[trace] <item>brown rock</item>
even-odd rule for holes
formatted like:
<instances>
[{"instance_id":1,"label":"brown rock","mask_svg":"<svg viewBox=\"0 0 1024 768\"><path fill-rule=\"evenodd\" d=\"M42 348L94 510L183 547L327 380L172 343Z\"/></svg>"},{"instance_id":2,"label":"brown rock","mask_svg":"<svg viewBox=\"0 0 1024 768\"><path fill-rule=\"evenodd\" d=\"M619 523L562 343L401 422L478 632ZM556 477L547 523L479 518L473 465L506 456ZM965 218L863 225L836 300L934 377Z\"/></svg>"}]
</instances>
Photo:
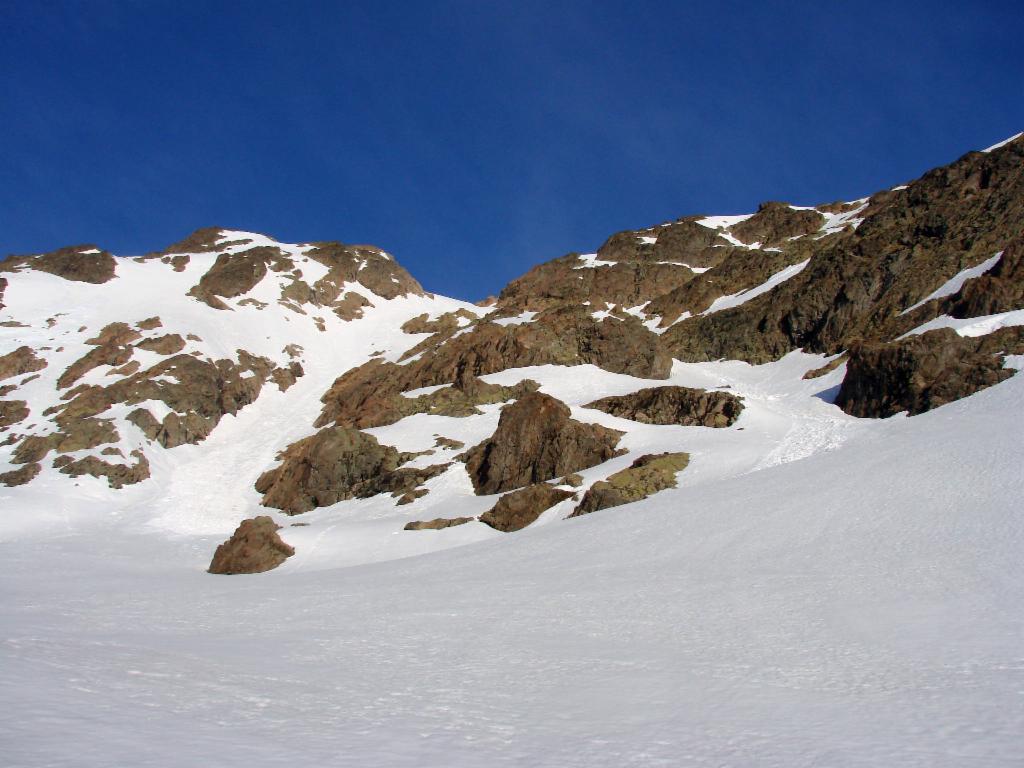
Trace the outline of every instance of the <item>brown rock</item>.
<instances>
[{"instance_id":1,"label":"brown rock","mask_svg":"<svg viewBox=\"0 0 1024 768\"><path fill-rule=\"evenodd\" d=\"M410 531L417 530L439 530L464 524L475 521L475 518L469 517L460 517L455 519L438 518L428 521L413 521L406 524L404 530Z\"/></svg>"},{"instance_id":2,"label":"brown rock","mask_svg":"<svg viewBox=\"0 0 1024 768\"><path fill-rule=\"evenodd\" d=\"M145 339L134 345L138 348L164 355L171 355L181 351L185 346L185 340L178 334L169 334L157 337Z\"/></svg>"},{"instance_id":3,"label":"brown rock","mask_svg":"<svg viewBox=\"0 0 1024 768\"><path fill-rule=\"evenodd\" d=\"M44 369L48 365L45 360L36 356L35 352L29 346L22 346L9 353L0 356L0 381L27 373Z\"/></svg>"},{"instance_id":4,"label":"brown rock","mask_svg":"<svg viewBox=\"0 0 1024 768\"><path fill-rule=\"evenodd\" d=\"M504 495L498 501L493 508L479 517L480 521L499 531L508 532L518 531L534 522L543 512L558 503L572 496L571 492L558 489L546 483L537 483Z\"/></svg>"},{"instance_id":5,"label":"brown rock","mask_svg":"<svg viewBox=\"0 0 1024 768\"><path fill-rule=\"evenodd\" d=\"M835 402L841 409L854 416L876 418L887 417L903 411L915 415L969 395L1012 376L1015 371L1003 368L1003 356L996 353L1024 349L1024 330L1012 328L980 338L961 337L947 327L891 343L869 342L856 343L850 350L846 374Z\"/></svg>"},{"instance_id":6,"label":"brown rock","mask_svg":"<svg viewBox=\"0 0 1024 768\"><path fill-rule=\"evenodd\" d=\"M673 386L643 389L627 395L607 397L590 403L584 407L597 409L615 416L647 424L717 427L729 427L736 421L743 409L742 400L731 393Z\"/></svg>"},{"instance_id":7,"label":"brown rock","mask_svg":"<svg viewBox=\"0 0 1024 768\"><path fill-rule=\"evenodd\" d=\"M256 483L256 490L263 494L262 505L279 509L290 515L299 514L321 506L326 506L358 496L367 484L381 482L380 477L396 470L400 456L394 448L380 445L374 437L356 430L339 427L329 427L291 445L281 453L279 466L262 474Z\"/></svg>"},{"instance_id":8,"label":"brown rock","mask_svg":"<svg viewBox=\"0 0 1024 768\"><path fill-rule=\"evenodd\" d=\"M42 255L22 257L12 256L0 263L0 271L13 271L21 267L25 267L56 275L66 280L96 284L103 284L116 277L116 263L114 257L106 251L101 251L91 244L65 247ZM95 249L96 253L86 253Z\"/></svg>"},{"instance_id":9,"label":"brown rock","mask_svg":"<svg viewBox=\"0 0 1024 768\"><path fill-rule=\"evenodd\" d=\"M152 330L163 326L161 320L157 315L140 321L136 324L136 328L143 331Z\"/></svg>"},{"instance_id":10,"label":"brown rock","mask_svg":"<svg viewBox=\"0 0 1024 768\"><path fill-rule=\"evenodd\" d=\"M0 401L0 432L11 426L22 421L28 417L30 413L26 401Z\"/></svg>"},{"instance_id":11,"label":"brown rock","mask_svg":"<svg viewBox=\"0 0 1024 768\"><path fill-rule=\"evenodd\" d=\"M294 548L284 542L277 532L281 527L268 516L260 516L243 521L228 540L218 546L208 570L209 573L226 575L260 573L276 568L295 552Z\"/></svg>"},{"instance_id":12,"label":"brown rock","mask_svg":"<svg viewBox=\"0 0 1024 768\"><path fill-rule=\"evenodd\" d=\"M605 481L596 482L587 492L580 503L569 517L574 517L640 500L665 489L676 487L676 474L688 465L689 455L685 453L665 453L653 455L645 455L639 458L628 468L612 475Z\"/></svg>"},{"instance_id":13,"label":"brown rock","mask_svg":"<svg viewBox=\"0 0 1024 768\"><path fill-rule=\"evenodd\" d=\"M477 494L483 495L505 491L541 482L599 464L618 454L615 449L622 433L596 425L581 423L570 419L570 410L563 402L539 392L533 392L502 409L497 430L493 436L465 453L467 469Z\"/></svg>"},{"instance_id":14,"label":"brown rock","mask_svg":"<svg viewBox=\"0 0 1024 768\"><path fill-rule=\"evenodd\" d=\"M106 477L110 487L116 489L148 479L150 474L148 461L142 451L136 450L130 453L136 460L134 464L112 464L94 456L89 456L76 460L72 460L66 456L59 457L63 461L54 460L54 466L59 468L60 472L75 477L86 475L97 477Z\"/></svg>"},{"instance_id":15,"label":"brown rock","mask_svg":"<svg viewBox=\"0 0 1024 768\"><path fill-rule=\"evenodd\" d=\"M23 466L16 470L0 473L0 483L9 487L13 487L26 484L36 477L42 469L40 463L31 463Z\"/></svg>"}]
</instances>

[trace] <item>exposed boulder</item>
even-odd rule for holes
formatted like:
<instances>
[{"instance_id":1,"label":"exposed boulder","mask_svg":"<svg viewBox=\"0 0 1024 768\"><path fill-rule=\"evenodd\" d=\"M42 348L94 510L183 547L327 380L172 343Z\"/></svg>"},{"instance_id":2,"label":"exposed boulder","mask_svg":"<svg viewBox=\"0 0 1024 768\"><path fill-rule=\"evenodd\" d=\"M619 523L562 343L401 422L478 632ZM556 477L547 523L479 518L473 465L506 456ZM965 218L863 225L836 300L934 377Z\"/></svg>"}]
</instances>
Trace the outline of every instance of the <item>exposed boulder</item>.
<instances>
[{"instance_id":1,"label":"exposed boulder","mask_svg":"<svg viewBox=\"0 0 1024 768\"><path fill-rule=\"evenodd\" d=\"M664 453L653 455L645 455L637 459L630 467L612 475L605 480L596 482L586 493L581 502L569 517L574 517L640 500L665 489L676 487L676 474L687 467L689 459L688 453Z\"/></svg>"},{"instance_id":2,"label":"exposed boulder","mask_svg":"<svg viewBox=\"0 0 1024 768\"><path fill-rule=\"evenodd\" d=\"M497 530L505 532L518 531L534 522L543 512L558 503L573 496L572 492L559 489L545 483L536 483L502 496L492 509L480 516L480 521Z\"/></svg>"},{"instance_id":3,"label":"exposed boulder","mask_svg":"<svg viewBox=\"0 0 1024 768\"><path fill-rule=\"evenodd\" d=\"M1012 328L982 337L960 337L952 329L944 328L913 336L892 343L862 342L851 346L845 377L834 403L853 416L874 418L887 417L905 411L910 415L916 415L969 395L1011 377L1015 371L1003 367L1003 353L1024 351L1024 329Z\"/></svg>"},{"instance_id":4,"label":"exposed boulder","mask_svg":"<svg viewBox=\"0 0 1024 768\"><path fill-rule=\"evenodd\" d=\"M734 423L743 409L742 399L730 393L675 386L646 388L626 395L608 397L589 403L584 407L597 409L614 416L648 424L717 427L728 427Z\"/></svg>"},{"instance_id":5,"label":"exposed boulder","mask_svg":"<svg viewBox=\"0 0 1024 768\"><path fill-rule=\"evenodd\" d=\"M478 495L492 494L542 482L599 464L618 454L616 447L622 433L597 425L580 423L570 418L570 409L561 401L539 392L533 392L502 409L497 429L493 436L467 451L465 455L468 472Z\"/></svg>"},{"instance_id":6,"label":"exposed boulder","mask_svg":"<svg viewBox=\"0 0 1024 768\"><path fill-rule=\"evenodd\" d=\"M35 355L35 351L27 346L22 346L9 353L0 356L0 381L27 373L43 370L47 365L47 361Z\"/></svg>"},{"instance_id":7,"label":"exposed boulder","mask_svg":"<svg viewBox=\"0 0 1024 768\"><path fill-rule=\"evenodd\" d=\"M408 523L404 526L404 530L408 531L419 530L440 530L472 522L476 519L469 517L459 517L457 518L438 518L428 521L413 521Z\"/></svg>"},{"instance_id":8,"label":"exposed boulder","mask_svg":"<svg viewBox=\"0 0 1024 768\"><path fill-rule=\"evenodd\" d=\"M380 445L375 438L357 430L340 427L329 427L292 444L279 455L280 465L262 474L256 482L256 490L263 495L262 504L294 515L356 497L367 484L380 482L380 477L398 469L399 453L393 447Z\"/></svg>"},{"instance_id":9,"label":"exposed boulder","mask_svg":"<svg viewBox=\"0 0 1024 768\"><path fill-rule=\"evenodd\" d=\"M268 516L260 516L243 521L228 540L218 546L208 570L209 573L229 575L259 573L274 569L295 553L294 548L284 542L277 532L281 527Z\"/></svg>"}]
</instances>

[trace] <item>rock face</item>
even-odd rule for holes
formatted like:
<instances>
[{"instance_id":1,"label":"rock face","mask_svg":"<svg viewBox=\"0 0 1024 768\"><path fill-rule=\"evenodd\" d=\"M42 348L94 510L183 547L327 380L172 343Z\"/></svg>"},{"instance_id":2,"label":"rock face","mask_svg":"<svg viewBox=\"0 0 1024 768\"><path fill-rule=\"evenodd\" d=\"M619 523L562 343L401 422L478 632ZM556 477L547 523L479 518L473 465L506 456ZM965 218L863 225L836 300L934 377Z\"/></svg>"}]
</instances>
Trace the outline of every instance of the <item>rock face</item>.
<instances>
[{"instance_id":1,"label":"rock face","mask_svg":"<svg viewBox=\"0 0 1024 768\"><path fill-rule=\"evenodd\" d=\"M606 397L587 404L586 408L594 408L615 416L647 424L716 427L729 427L736 421L743 409L742 400L731 393L673 386L643 389L627 395Z\"/></svg>"},{"instance_id":2,"label":"rock face","mask_svg":"<svg viewBox=\"0 0 1024 768\"><path fill-rule=\"evenodd\" d=\"M884 341L896 338L941 313L941 302L930 302L906 314L901 314L965 268L979 264L1003 249L1011 254L1004 268L1008 277L1019 246L1020 222L1024 220L1024 140L1018 139L988 153L971 152L950 165L933 170L902 188L877 193L865 202L847 226L820 240L806 237L790 242L808 248L809 263L803 271L769 292L734 308L676 323L662 337L676 358L686 361L739 359L754 363L769 362L797 348L816 353L839 354L858 340ZM985 297L986 279L966 292L972 298L959 310L965 313L991 307L1018 308L1015 289L993 291L991 301Z\"/></svg>"},{"instance_id":3,"label":"rock face","mask_svg":"<svg viewBox=\"0 0 1024 768\"><path fill-rule=\"evenodd\" d=\"M281 454L279 466L262 474L256 482L256 490L263 494L262 505L279 509L290 515L301 514L317 507L326 506L358 496L365 486L376 481L378 477L392 472L398 467L399 453L394 448L380 445L375 438L359 431L342 427L329 427L291 445Z\"/></svg>"},{"instance_id":4,"label":"rock face","mask_svg":"<svg viewBox=\"0 0 1024 768\"><path fill-rule=\"evenodd\" d=\"M493 494L545 481L599 464L618 454L615 449L621 433L598 425L584 424L570 419L570 409L563 403L545 394L534 392L505 407L501 413L497 430L492 437L465 453L467 470L478 495Z\"/></svg>"},{"instance_id":5,"label":"rock face","mask_svg":"<svg viewBox=\"0 0 1024 768\"><path fill-rule=\"evenodd\" d=\"M492 509L480 516L480 521L497 530L505 532L518 531L534 522L544 511L565 499L574 496L571 492L556 488L546 483L536 483L502 496Z\"/></svg>"},{"instance_id":6,"label":"rock face","mask_svg":"<svg viewBox=\"0 0 1024 768\"><path fill-rule=\"evenodd\" d=\"M228 540L218 546L208 570L209 573L227 575L260 573L276 568L296 552L294 548L284 542L277 532L281 528L268 516L260 516L243 521Z\"/></svg>"},{"instance_id":7,"label":"rock face","mask_svg":"<svg viewBox=\"0 0 1024 768\"><path fill-rule=\"evenodd\" d=\"M835 402L846 412L859 417L887 417L903 411L915 415L974 393L1010 377L1015 372L1003 367L1003 352L1024 351L1024 329L1012 328L978 338L960 337L952 329L940 329L891 343L865 342L853 345L850 350L846 374Z\"/></svg>"},{"instance_id":8,"label":"rock face","mask_svg":"<svg viewBox=\"0 0 1024 768\"><path fill-rule=\"evenodd\" d=\"M628 468L612 475L607 480L596 482L587 492L580 503L569 517L574 517L640 500L662 490L676 486L675 476L688 465L689 455L685 453L665 453L654 455L646 455L639 458Z\"/></svg>"}]
</instances>

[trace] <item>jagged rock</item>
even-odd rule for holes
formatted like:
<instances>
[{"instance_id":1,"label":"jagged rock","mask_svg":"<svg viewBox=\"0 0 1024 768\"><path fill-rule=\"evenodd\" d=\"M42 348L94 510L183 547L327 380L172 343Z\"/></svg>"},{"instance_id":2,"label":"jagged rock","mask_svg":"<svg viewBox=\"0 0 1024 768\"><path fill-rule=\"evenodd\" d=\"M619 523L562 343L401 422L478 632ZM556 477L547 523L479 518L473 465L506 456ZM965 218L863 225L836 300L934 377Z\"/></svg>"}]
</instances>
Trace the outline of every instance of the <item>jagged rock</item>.
<instances>
[{"instance_id":1,"label":"jagged rock","mask_svg":"<svg viewBox=\"0 0 1024 768\"><path fill-rule=\"evenodd\" d=\"M139 342L135 345L137 348L157 353L163 355L171 355L180 352L185 346L185 340L178 334L169 334L158 337L146 339Z\"/></svg>"},{"instance_id":2,"label":"jagged rock","mask_svg":"<svg viewBox=\"0 0 1024 768\"><path fill-rule=\"evenodd\" d=\"M560 484L576 488L580 487L583 483L583 478L580 474L574 473L570 473L563 477Z\"/></svg>"},{"instance_id":3,"label":"jagged rock","mask_svg":"<svg viewBox=\"0 0 1024 768\"><path fill-rule=\"evenodd\" d=\"M24 465L16 470L0 473L0 483L8 487L13 487L26 484L36 477L41 470L41 465L37 462Z\"/></svg>"},{"instance_id":4,"label":"jagged rock","mask_svg":"<svg viewBox=\"0 0 1024 768\"><path fill-rule=\"evenodd\" d=\"M12 256L0 262L0 271L12 271L26 267L55 275L67 280L97 284L105 283L116 277L116 262L111 254L92 245L68 246L39 256Z\"/></svg>"},{"instance_id":5,"label":"jagged rock","mask_svg":"<svg viewBox=\"0 0 1024 768\"><path fill-rule=\"evenodd\" d=\"M948 314L957 318L965 318L995 314L1010 311L1024 307L1024 237L1019 237L1006 246L1000 259L987 273L966 282L957 293L941 301L938 310L940 314Z\"/></svg>"},{"instance_id":6,"label":"jagged rock","mask_svg":"<svg viewBox=\"0 0 1024 768\"><path fill-rule=\"evenodd\" d=\"M277 532L281 527L268 516L260 516L243 521L228 540L218 546L208 570L209 573L227 575L261 573L277 567L296 552L294 548L284 542Z\"/></svg>"},{"instance_id":7,"label":"jagged rock","mask_svg":"<svg viewBox=\"0 0 1024 768\"><path fill-rule=\"evenodd\" d=\"M110 488L119 489L126 485L138 483L150 477L149 464L144 454L139 449L130 453L136 460L134 464L112 464L92 455L76 460L72 460L65 455L58 458L64 461L55 460L53 464L61 473L76 477L87 475L95 477L106 477Z\"/></svg>"},{"instance_id":8,"label":"jagged rock","mask_svg":"<svg viewBox=\"0 0 1024 768\"><path fill-rule=\"evenodd\" d=\"M33 349L27 346L22 346L9 353L0 356L0 381L27 373L41 370L47 367L47 361L37 356Z\"/></svg>"},{"instance_id":9,"label":"jagged rock","mask_svg":"<svg viewBox=\"0 0 1024 768\"><path fill-rule=\"evenodd\" d=\"M640 500L665 489L676 487L676 474L687 467L689 459L688 453L664 453L653 455L644 455L639 458L628 468L612 475L607 480L596 482L586 493L580 503L569 517L574 517Z\"/></svg>"},{"instance_id":10,"label":"jagged rock","mask_svg":"<svg viewBox=\"0 0 1024 768\"><path fill-rule=\"evenodd\" d=\"M556 398L534 391L502 409L497 430L492 437L467 451L465 455L468 472L478 495L497 493L544 481L599 464L618 454L615 449L622 433L596 425L581 423L570 419L570 409Z\"/></svg>"},{"instance_id":11,"label":"jagged rock","mask_svg":"<svg viewBox=\"0 0 1024 768\"><path fill-rule=\"evenodd\" d=\"M404 530L410 531L417 530L439 530L464 524L475 521L475 518L469 517L459 517L450 519L446 518L438 518L428 521L413 521L408 523L404 526Z\"/></svg>"},{"instance_id":12,"label":"jagged rock","mask_svg":"<svg viewBox=\"0 0 1024 768\"><path fill-rule=\"evenodd\" d=\"M153 330L162 326L162 321L157 315L143 320L136 323L136 328L142 331Z\"/></svg>"},{"instance_id":13,"label":"jagged rock","mask_svg":"<svg viewBox=\"0 0 1024 768\"><path fill-rule=\"evenodd\" d=\"M729 427L736 421L743 409L741 398L730 393L675 386L666 386L644 389L625 395L608 397L589 403L584 407L597 409L614 416L648 424L717 427Z\"/></svg>"},{"instance_id":14,"label":"jagged rock","mask_svg":"<svg viewBox=\"0 0 1024 768\"><path fill-rule=\"evenodd\" d=\"M22 421L28 417L30 412L26 401L0 401L0 432L11 426Z\"/></svg>"},{"instance_id":15,"label":"jagged rock","mask_svg":"<svg viewBox=\"0 0 1024 768\"><path fill-rule=\"evenodd\" d=\"M734 308L680 322L668 329L662 338L675 357L684 361L739 359L754 363L769 362L797 348L816 353L838 354L858 340L881 341L897 337L941 313L940 302L932 302L904 315L903 310L917 303L963 269L984 261L1019 237L1024 213L1024 140L1018 139L988 153L971 152L952 164L929 172L903 189L878 193L869 199L859 226L801 246L813 248L813 258L804 270L771 291ZM809 238L792 241L798 246Z\"/></svg>"},{"instance_id":16,"label":"jagged rock","mask_svg":"<svg viewBox=\"0 0 1024 768\"><path fill-rule=\"evenodd\" d=\"M558 489L546 483L537 483L501 496L493 508L479 517L480 521L497 530L505 532L518 531L534 522L543 512L558 503L574 495L570 492Z\"/></svg>"},{"instance_id":17,"label":"jagged rock","mask_svg":"<svg viewBox=\"0 0 1024 768\"><path fill-rule=\"evenodd\" d=\"M264 496L261 503L265 506L279 509L290 515L298 514L360 495L360 491L369 483L379 483L381 476L393 472L399 464L399 452L392 447L380 445L375 438L359 431L342 427L329 427L292 444L279 455L280 465L262 474L256 482L256 490Z\"/></svg>"},{"instance_id":18,"label":"jagged rock","mask_svg":"<svg viewBox=\"0 0 1024 768\"><path fill-rule=\"evenodd\" d=\"M944 328L890 343L860 342L851 347L845 376L834 403L853 416L874 418L887 417L904 411L916 415L974 393L1012 376L1015 371L1004 368L1001 352L1024 351L1024 329L1013 328L976 338L958 336L952 329Z\"/></svg>"}]
</instances>

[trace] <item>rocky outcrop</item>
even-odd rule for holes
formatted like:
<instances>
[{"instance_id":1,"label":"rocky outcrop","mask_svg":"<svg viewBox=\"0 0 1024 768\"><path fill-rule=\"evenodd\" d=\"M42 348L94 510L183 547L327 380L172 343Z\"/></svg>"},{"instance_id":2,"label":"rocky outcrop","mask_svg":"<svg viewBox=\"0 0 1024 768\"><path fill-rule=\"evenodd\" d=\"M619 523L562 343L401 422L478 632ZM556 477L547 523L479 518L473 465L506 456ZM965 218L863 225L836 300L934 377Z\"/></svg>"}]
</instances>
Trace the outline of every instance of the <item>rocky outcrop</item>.
<instances>
[{"instance_id":1,"label":"rocky outcrop","mask_svg":"<svg viewBox=\"0 0 1024 768\"><path fill-rule=\"evenodd\" d=\"M807 237L792 242L814 247L809 265L801 272L769 292L734 308L680 322L668 329L662 338L677 358L686 361L740 359L755 363L769 362L797 348L816 353L838 354L858 340L883 341L895 338L941 313L941 305L934 301L906 314L901 314L959 272L1009 247L1020 235L1020 222L1024 220L1024 140L1018 139L988 153L971 152L954 163L931 171L903 188L882 192L871 197L858 215L862 222L818 241ZM981 309L985 299L980 299L971 309ZM996 306L1007 306L1001 298Z\"/></svg>"},{"instance_id":2,"label":"rocky outcrop","mask_svg":"<svg viewBox=\"0 0 1024 768\"><path fill-rule=\"evenodd\" d=\"M153 352L162 355L172 355L181 351L185 346L185 340L178 334L167 334L162 336L145 339L138 342L135 346L140 349Z\"/></svg>"},{"instance_id":3,"label":"rocky outcrop","mask_svg":"<svg viewBox=\"0 0 1024 768\"><path fill-rule=\"evenodd\" d=\"M216 309L226 309L230 308L220 298L232 298L245 294L257 285L267 275L268 267L278 271L288 270L292 265L281 250L273 247L262 246L235 253L223 253L218 256L214 264L200 279L198 283L188 293Z\"/></svg>"},{"instance_id":4,"label":"rocky outcrop","mask_svg":"<svg viewBox=\"0 0 1024 768\"><path fill-rule=\"evenodd\" d=\"M756 214L747 219L732 226L730 231L732 235L741 241L748 244L759 243L763 247L783 245L787 240L819 231L826 219L818 210L804 208L796 209L784 202L769 201L761 204Z\"/></svg>"},{"instance_id":5,"label":"rocky outcrop","mask_svg":"<svg viewBox=\"0 0 1024 768\"><path fill-rule=\"evenodd\" d=\"M1012 376L1015 371L1003 367L1003 355L1010 352L1024 352L1024 329L1010 328L982 337L960 337L951 329L936 330L890 343L860 342L851 347L845 376L835 401L838 406L851 415L872 418L887 417L901 412L916 415L969 395Z\"/></svg>"},{"instance_id":6,"label":"rocky outcrop","mask_svg":"<svg viewBox=\"0 0 1024 768\"><path fill-rule=\"evenodd\" d=\"M687 467L689 459L688 453L664 453L653 455L645 455L639 458L628 468L612 475L605 480L596 482L586 493L581 502L569 517L574 517L640 500L662 490L676 486L676 474Z\"/></svg>"},{"instance_id":7,"label":"rocky outcrop","mask_svg":"<svg viewBox=\"0 0 1024 768\"><path fill-rule=\"evenodd\" d=\"M8 471L0 474L0 483L8 487L14 487L26 484L35 478L41 470L41 465L37 462L22 466L15 470Z\"/></svg>"},{"instance_id":8,"label":"rocky outcrop","mask_svg":"<svg viewBox=\"0 0 1024 768\"><path fill-rule=\"evenodd\" d=\"M116 262L111 254L92 245L68 246L39 256L12 256L0 262L0 271L13 271L23 268L29 268L55 275L67 280L97 284L103 284L116 277Z\"/></svg>"},{"instance_id":9,"label":"rocky outcrop","mask_svg":"<svg viewBox=\"0 0 1024 768\"><path fill-rule=\"evenodd\" d=\"M965 283L958 292L947 298L938 301L937 313L959 318L965 318L995 314L1024 308L1024 235L1008 244L998 262L986 273Z\"/></svg>"},{"instance_id":10,"label":"rocky outcrop","mask_svg":"<svg viewBox=\"0 0 1024 768\"><path fill-rule=\"evenodd\" d=\"M379 478L398 469L399 453L393 447L380 445L375 438L357 430L340 427L329 427L291 445L281 453L279 466L262 474L256 482L256 490L263 495L261 503L265 506L279 509L290 515L301 514L317 507L328 506L343 500L357 497L368 484L379 482Z\"/></svg>"},{"instance_id":11,"label":"rocky outcrop","mask_svg":"<svg viewBox=\"0 0 1024 768\"><path fill-rule=\"evenodd\" d=\"M589 403L585 407L600 410L611 415L647 424L717 427L729 427L736 421L743 409L742 399L730 393L675 386L646 388L626 395L608 397Z\"/></svg>"},{"instance_id":12,"label":"rocky outcrop","mask_svg":"<svg viewBox=\"0 0 1024 768\"><path fill-rule=\"evenodd\" d=\"M413 521L408 523L404 526L404 530L408 531L421 530L440 530L473 522L476 518L468 517L459 517L457 518L438 518L428 521Z\"/></svg>"},{"instance_id":13,"label":"rocky outcrop","mask_svg":"<svg viewBox=\"0 0 1024 768\"><path fill-rule=\"evenodd\" d=\"M133 353L131 343L141 338L141 334L126 323L116 322L104 327L97 336L86 341L87 344L94 345L93 349L71 364L58 379L57 386L62 389L69 387L91 370L102 365L117 366L125 365L130 359Z\"/></svg>"},{"instance_id":14,"label":"rocky outcrop","mask_svg":"<svg viewBox=\"0 0 1024 768\"><path fill-rule=\"evenodd\" d=\"M559 400L536 391L502 409L497 429L492 437L469 450L465 455L467 471L478 495L492 494L542 482L599 464L618 454L615 448L622 433L597 425L580 423L570 418L570 409Z\"/></svg>"},{"instance_id":15,"label":"rocky outcrop","mask_svg":"<svg viewBox=\"0 0 1024 768\"><path fill-rule=\"evenodd\" d=\"M0 431L3 431L7 428L22 421L28 417L30 412L26 401L0 401Z\"/></svg>"},{"instance_id":16,"label":"rocky outcrop","mask_svg":"<svg viewBox=\"0 0 1024 768\"><path fill-rule=\"evenodd\" d=\"M9 353L0 356L0 381L17 376L41 370L47 367L47 362L36 355L34 350L27 346L22 346Z\"/></svg>"},{"instance_id":17,"label":"rocky outcrop","mask_svg":"<svg viewBox=\"0 0 1024 768\"><path fill-rule=\"evenodd\" d=\"M414 412L441 413L438 403L450 397L456 404L476 377L516 367L550 364L567 365L590 363L610 371L648 378L667 378L672 361L660 344L660 339L632 315L621 319L595 320L585 307L564 307L541 313L533 322L504 326L484 321L474 325L471 331L444 338L439 333L409 353L416 358L402 365L373 360L340 376L323 396L324 408L315 426L333 424L363 428L390 424ZM482 383L468 399L472 406L507 399L517 393ZM400 393L418 388L453 383L453 388L408 402Z\"/></svg>"},{"instance_id":18,"label":"rocky outcrop","mask_svg":"<svg viewBox=\"0 0 1024 768\"><path fill-rule=\"evenodd\" d=\"M289 557L295 554L294 548L284 542L277 532L281 527L268 516L260 516L243 521L228 540L218 546L208 570L212 574L222 574L227 575L261 573L278 567Z\"/></svg>"},{"instance_id":19,"label":"rocky outcrop","mask_svg":"<svg viewBox=\"0 0 1024 768\"><path fill-rule=\"evenodd\" d=\"M139 450L135 450L130 454L137 460L131 464L120 464L110 463L94 456L88 456L74 461L68 456L61 456L54 460L53 464L61 473L76 477L84 475L100 478L106 478L110 487L116 489L132 484L140 482L150 477L149 463L144 454Z\"/></svg>"},{"instance_id":20,"label":"rocky outcrop","mask_svg":"<svg viewBox=\"0 0 1024 768\"><path fill-rule=\"evenodd\" d=\"M502 496L492 509L480 516L480 521L497 530L505 532L518 531L534 522L543 512L560 502L573 496L572 492L556 488L546 483L536 483Z\"/></svg>"},{"instance_id":21,"label":"rocky outcrop","mask_svg":"<svg viewBox=\"0 0 1024 768\"><path fill-rule=\"evenodd\" d=\"M396 497L419 496L418 487L447 469L448 463L419 468L398 466L408 457L389 446L382 445L373 437L357 430L343 427L329 427L288 446L278 457L281 464L259 476L255 488L263 495L262 504L294 515L352 498L364 498L388 492Z\"/></svg>"}]
</instances>

